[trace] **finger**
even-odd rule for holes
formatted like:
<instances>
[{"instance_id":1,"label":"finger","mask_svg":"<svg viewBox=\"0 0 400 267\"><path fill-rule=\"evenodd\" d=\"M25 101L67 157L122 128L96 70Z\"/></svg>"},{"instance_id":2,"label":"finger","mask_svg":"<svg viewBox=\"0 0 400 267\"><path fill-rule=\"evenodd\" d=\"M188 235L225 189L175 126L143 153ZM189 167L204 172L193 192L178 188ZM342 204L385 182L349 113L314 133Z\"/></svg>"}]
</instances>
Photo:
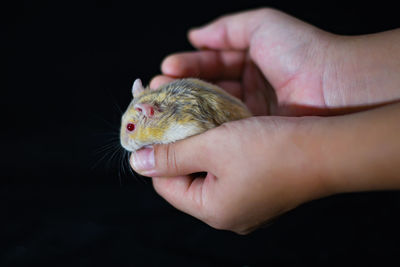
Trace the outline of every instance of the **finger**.
<instances>
[{"instance_id":1,"label":"finger","mask_svg":"<svg viewBox=\"0 0 400 267\"><path fill-rule=\"evenodd\" d=\"M243 91L241 83L237 81L227 80L222 80L224 81L220 81L216 82L216 86L217 85L232 95L242 100L243 100Z\"/></svg>"},{"instance_id":2,"label":"finger","mask_svg":"<svg viewBox=\"0 0 400 267\"><path fill-rule=\"evenodd\" d=\"M248 48L253 37L253 34L258 27L263 23L265 18L270 10L265 8L224 16L203 27L191 30L188 35L190 41L196 48L205 48L223 50L244 50Z\"/></svg>"},{"instance_id":3,"label":"finger","mask_svg":"<svg viewBox=\"0 0 400 267\"><path fill-rule=\"evenodd\" d=\"M198 51L194 52L188 52L171 55L164 59L161 66L162 73L169 76L176 77L194 77L211 80L228 79L240 79L243 69L246 55L242 52L234 51Z\"/></svg>"},{"instance_id":4,"label":"finger","mask_svg":"<svg viewBox=\"0 0 400 267\"><path fill-rule=\"evenodd\" d=\"M207 140L208 132L175 142L164 145L157 145L139 150L131 154L131 158L130 162L133 169L137 172L143 175L152 177L157 176L163 176L167 177L174 176L187 175L193 173L205 171L204 166L207 166L208 161L207 157L208 147Z\"/></svg>"},{"instance_id":5,"label":"finger","mask_svg":"<svg viewBox=\"0 0 400 267\"><path fill-rule=\"evenodd\" d=\"M161 86L165 84L173 81L174 79L170 77L168 77L164 75L157 75L151 80L150 85L150 89L154 90L159 88Z\"/></svg>"},{"instance_id":6,"label":"finger","mask_svg":"<svg viewBox=\"0 0 400 267\"><path fill-rule=\"evenodd\" d=\"M203 198L202 191L204 183L204 178L200 177L194 179L188 176L179 176L175 177L153 177L153 186L157 193L172 205L178 209L195 217L200 219L203 217L202 214L203 207L202 206L203 202Z\"/></svg>"}]
</instances>

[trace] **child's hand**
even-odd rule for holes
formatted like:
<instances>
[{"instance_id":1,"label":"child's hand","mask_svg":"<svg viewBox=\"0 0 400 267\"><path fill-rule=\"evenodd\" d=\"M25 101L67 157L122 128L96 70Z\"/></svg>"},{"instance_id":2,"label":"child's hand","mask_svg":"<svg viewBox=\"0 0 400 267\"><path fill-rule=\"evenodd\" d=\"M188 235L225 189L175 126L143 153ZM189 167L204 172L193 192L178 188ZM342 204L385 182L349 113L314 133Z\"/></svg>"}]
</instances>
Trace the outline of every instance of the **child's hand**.
<instances>
[{"instance_id":1,"label":"child's hand","mask_svg":"<svg viewBox=\"0 0 400 267\"><path fill-rule=\"evenodd\" d=\"M167 57L162 64L162 71L164 75L153 78L152 87L156 87L174 77L194 77L206 79L216 83L244 101L255 115L311 115L336 113L338 108L355 108L390 102L400 98L400 29L377 34L352 37L333 35L276 10L264 8L225 16L203 27L190 31L189 38L192 44L199 49L205 48L208 50L180 53Z\"/></svg>"},{"instance_id":2,"label":"child's hand","mask_svg":"<svg viewBox=\"0 0 400 267\"><path fill-rule=\"evenodd\" d=\"M167 145L158 145L151 149L138 150L131 158L131 165L138 172L144 175L153 177L153 185L158 193L177 208L200 219L216 228L232 230L238 233L247 233L275 216L293 208L309 200L337 193L371 190L400 189L400 140L398 134L400 130L400 103L362 112L344 116L291 118L283 117L255 117L239 121L230 122L199 135ZM193 177L190 173L207 172L207 177Z\"/></svg>"},{"instance_id":3,"label":"child's hand","mask_svg":"<svg viewBox=\"0 0 400 267\"><path fill-rule=\"evenodd\" d=\"M228 123L199 135L168 145L160 145L138 151L132 155L132 165L136 171L144 175L153 177L153 184L157 192L173 205L179 209L200 219L216 228L229 229L239 233L246 233L279 214L291 209L308 200L328 194L316 175L318 166L314 161L314 156L308 153L313 150L305 149L303 137L307 135L306 124L298 127L297 120L275 117L256 117ZM188 174L207 171L207 177L194 177ZM309 120L319 120L315 118Z\"/></svg>"}]
</instances>

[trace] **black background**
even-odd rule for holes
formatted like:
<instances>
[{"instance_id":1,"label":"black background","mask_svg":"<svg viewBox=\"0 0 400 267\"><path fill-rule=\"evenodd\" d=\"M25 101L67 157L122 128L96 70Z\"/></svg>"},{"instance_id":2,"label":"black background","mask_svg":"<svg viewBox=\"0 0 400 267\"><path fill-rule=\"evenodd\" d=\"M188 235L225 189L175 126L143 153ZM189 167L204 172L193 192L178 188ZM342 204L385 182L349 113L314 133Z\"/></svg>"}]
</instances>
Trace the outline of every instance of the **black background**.
<instances>
[{"instance_id":1,"label":"black background","mask_svg":"<svg viewBox=\"0 0 400 267\"><path fill-rule=\"evenodd\" d=\"M122 166L121 153L116 152L120 115L130 101L130 87L135 78L140 77L147 84L153 76L159 73L159 64L166 55L174 52L193 49L186 40L186 31L192 27L201 25L223 14L264 6L275 7L326 30L340 34L361 34L377 32L399 27L400 21L397 7L383 3L343 4L322 1L318 3L279 1L238 1L234 3L213 1L187 1L183 3L144 1L119 2L115 1L22 1L16 1L1 5L1 60L6 65L2 72L1 110L0 235L0 266L49 264L53 266L156 266L165 265L182 266L263 266L269 264L291 266L317 264L325 265L372 264L393 260L399 265L400 245L399 225L400 197L398 192L357 193L331 197L308 203L276 219L271 225L246 236L240 236L230 232L214 230L201 222L172 208L153 191L150 181L133 175Z\"/></svg>"}]
</instances>

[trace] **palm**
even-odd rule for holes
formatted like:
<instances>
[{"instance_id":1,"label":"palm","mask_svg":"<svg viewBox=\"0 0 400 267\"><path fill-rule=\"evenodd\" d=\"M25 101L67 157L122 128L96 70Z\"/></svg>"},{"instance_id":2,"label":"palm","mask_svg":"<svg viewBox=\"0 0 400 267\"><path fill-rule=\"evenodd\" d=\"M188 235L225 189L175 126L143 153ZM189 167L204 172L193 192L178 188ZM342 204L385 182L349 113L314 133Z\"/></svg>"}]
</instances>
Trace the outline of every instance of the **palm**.
<instances>
[{"instance_id":1,"label":"palm","mask_svg":"<svg viewBox=\"0 0 400 267\"><path fill-rule=\"evenodd\" d=\"M284 69L285 65L281 71L277 71L278 75L272 76L265 78L265 71L261 71L251 59L245 63L242 74L241 85L241 91L242 99L250 109L254 115L302 115L310 112L314 114L318 110L323 111L325 107L325 103L322 92L321 79L321 71L306 65L312 65L311 62L302 67L301 74L296 73L292 75L285 75L286 71ZM272 60L270 66L278 66ZM276 81L283 81L281 85Z\"/></svg>"},{"instance_id":2,"label":"palm","mask_svg":"<svg viewBox=\"0 0 400 267\"><path fill-rule=\"evenodd\" d=\"M247 92L252 102L247 104L258 115L261 110L261 105L268 105L270 114L301 115L308 112L313 109L311 113L315 113L315 109L320 109L322 110L326 108L323 90L323 75L327 54L326 49L333 40L332 37L311 27L300 24L293 24L289 21L285 26L283 22L276 24L276 29L271 29L272 25L265 31L260 30L252 44L248 50L244 66L241 79L243 92ZM257 94L259 99L261 95L267 97L262 100L254 101L250 94Z\"/></svg>"}]
</instances>

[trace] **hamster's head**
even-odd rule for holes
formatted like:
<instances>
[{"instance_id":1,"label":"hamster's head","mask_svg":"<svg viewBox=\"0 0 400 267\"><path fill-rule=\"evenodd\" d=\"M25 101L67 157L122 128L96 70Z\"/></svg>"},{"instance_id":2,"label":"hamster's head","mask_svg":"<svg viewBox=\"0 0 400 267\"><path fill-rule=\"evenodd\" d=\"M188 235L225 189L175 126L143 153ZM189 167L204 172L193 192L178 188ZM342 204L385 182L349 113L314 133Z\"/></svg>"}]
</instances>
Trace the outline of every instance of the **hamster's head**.
<instances>
[{"instance_id":1,"label":"hamster's head","mask_svg":"<svg viewBox=\"0 0 400 267\"><path fill-rule=\"evenodd\" d=\"M122 116L120 134L120 140L122 147L131 152L135 151L141 148L155 144L165 144L173 142L204 131L192 120L189 112L177 116L176 112L176 101L164 101L166 96L158 91L148 91L143 88L141 81L137 79L132 87L133 99L126 111ZM171 103L175 106L166 106L166 102Z\"/></svg>"},{"instance_id":2,"label":"hamster's head","mask_svg":"<svg viewBox=\"0 0 400 267\"><path fill-rule=\"evenodd\" d=\"M151 124L150 120L153 120L156 112L155 106L145 103L141 103L137 101L138 96L144 93L144 89L140 79L136 79L132 88L133 99L129 105L126 111L123 115L121 121L120 140L122 147L129 151L135 151L147 145L151 144L151 135L155 133L150 132L147 126Z\"/></svg>"}]
</instances>

